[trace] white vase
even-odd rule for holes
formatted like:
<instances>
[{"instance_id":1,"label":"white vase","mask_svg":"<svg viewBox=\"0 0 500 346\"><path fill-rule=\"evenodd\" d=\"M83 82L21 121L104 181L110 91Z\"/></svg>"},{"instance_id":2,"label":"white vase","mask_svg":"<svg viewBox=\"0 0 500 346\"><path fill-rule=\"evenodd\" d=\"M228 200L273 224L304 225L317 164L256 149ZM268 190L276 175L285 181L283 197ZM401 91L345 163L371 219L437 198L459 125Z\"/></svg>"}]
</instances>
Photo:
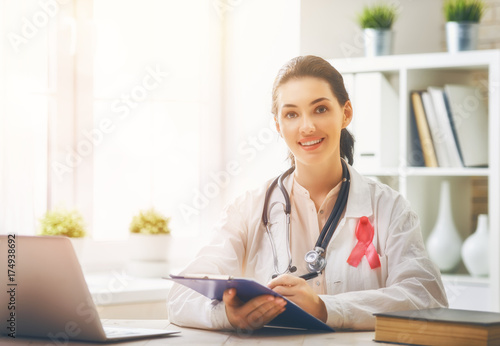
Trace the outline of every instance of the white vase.
<instances>
[{"instance_id":1,"label":"white vase","mask_svg":"<svg viewBox=\"0 0 500 346\"><path fill-rule=\"evenodd\" d=\"M448 181L443 181L441 185L439 211L437 221L426 242L428 252L431 259L439 268L443 272L450 272L457 266L461 258L461 250L462 240L456 227L453 221L450 197L450 187Z\"/></svg>"},{"instance_id":2,"label":"white vase","mask_svg":"<svg viewBox=\"0 0 500 346\"><path fill-rule=\"evenodd\" d=\"M487 276L489 273L489 255L488 251L489 245L488 216L484 214L478 216L477 230L465 240L462 249L462 258L467 269L472 276Z\"/></svg>"}]
</instances>

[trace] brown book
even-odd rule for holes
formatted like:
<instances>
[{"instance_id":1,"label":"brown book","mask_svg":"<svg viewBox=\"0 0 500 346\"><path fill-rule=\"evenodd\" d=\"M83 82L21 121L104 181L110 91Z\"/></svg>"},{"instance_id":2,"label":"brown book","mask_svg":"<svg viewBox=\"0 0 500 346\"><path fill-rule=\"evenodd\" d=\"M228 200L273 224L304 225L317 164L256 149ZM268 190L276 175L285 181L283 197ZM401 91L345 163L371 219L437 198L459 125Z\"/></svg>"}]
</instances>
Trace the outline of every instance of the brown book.
<instances>
[{"instance_id":1,"label":"brown book","mask_svg":"<svg viewBox=\"0 0 500 346\"><path fill-rule=\"evenodd\" d=\"M420 139L425 165L427 167L438 167L438 163L436 154L430 131L426 116L421 97L421 93L417 91L411 91L411 100L417 127L418 132Z\"/></svg>"},{"instance_id":2,"label":"brown book","mask_svg":"<svg viewBox=\"0 0 500 346\"><path fill-rule=\"evenodd\" d=\"M400 344L419 345L451 345L455 346L492 345L500 345L500 313L442 308L403 311L384 313L376 313L375 341Z\"/></svg>"}]
</instances>

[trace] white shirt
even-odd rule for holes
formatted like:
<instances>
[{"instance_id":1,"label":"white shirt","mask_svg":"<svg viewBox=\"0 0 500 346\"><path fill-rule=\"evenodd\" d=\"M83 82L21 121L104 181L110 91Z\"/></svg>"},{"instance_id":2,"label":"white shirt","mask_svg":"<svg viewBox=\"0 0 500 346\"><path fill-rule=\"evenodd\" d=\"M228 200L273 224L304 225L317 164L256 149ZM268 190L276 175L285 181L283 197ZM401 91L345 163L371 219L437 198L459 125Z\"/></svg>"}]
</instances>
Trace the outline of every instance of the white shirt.
<instances>
[{"instance_id":1,"label":"white shirt","mask_svg":"<svg viewBox=\"0 0 500 346\"><path fill-rule=\"evenodd\" d=\"M372 313L448 306L447 300L438 268L429 260L422 238L419 219L402 196L387 186L364 177L349 166L351 181L347 206L326 251L327 266L322 275L308 282L324 302L328 313L327 324L334 328L374 329L375 319ZM265 285L270 281L274 268L271 244L261 220L265 195L269 182L260 189L248 192L227 207L210 243L201 249L196 257L180 274L218 274L249 277ZM298 269L294 276L307 273L304 257L306 252L313 249L320 232L334 205L340 185L334 188L328 195L318 211L306 190L295 181L292 174L283 181L291 199L291 249L293 263ZM232 329L226 315L224 302L213 301L182 285L174 284L167 298L168 317L171 322L183 326L211 329ZM374 229L373 243L379 255L381 266L372 270L365 256L355 268L346 262L357 241L355 230L361 216L367 216ZM281 269L286 268L287 263L285 229L283 225L271 227L275 240ZM271 213L271 222L283 219L283 210L276 206ZM276 188L271 197L271 201L282 200L280 189Z\"/></svg>"}]
</instances>

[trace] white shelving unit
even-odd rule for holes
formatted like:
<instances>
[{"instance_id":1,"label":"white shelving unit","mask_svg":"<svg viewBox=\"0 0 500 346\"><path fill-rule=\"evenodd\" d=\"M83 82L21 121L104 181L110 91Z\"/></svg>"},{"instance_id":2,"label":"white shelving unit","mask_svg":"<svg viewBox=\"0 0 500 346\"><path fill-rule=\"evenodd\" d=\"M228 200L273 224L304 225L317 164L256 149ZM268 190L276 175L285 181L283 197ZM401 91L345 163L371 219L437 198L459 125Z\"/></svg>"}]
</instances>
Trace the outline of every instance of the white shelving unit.
<instances>
[{"instance_id":1,"label":"white shelving unit","mask_svg":"<svg viewBox=\"0 0 500 346\"><path fill-rule=\"evenodd\" d=\"M392 121L397 123L397 131L384 134L384 126L380 126L382 134L374 133L374 141L378 136L394 138L398 145L397 152L398 158L396 166L362 169L361 173L377 177L402 193L410 202L413 208L420 216L424 239L426 239L436 221L439 201L439 184L444 179L449 180L451 185L454 222L464 238L473 232L471 228L470 182L475 176L488 180L488 206L490 237L490 274L488 278L478 279L470 277L463 266L454 273L447 273L445 277L447 282L479 285L490 296L485 298L484 293L477 299L486 299L489 310L500 311L500 84L500 50L484 50L455 53L437 53L387 56L372 58L333 59L329 62L343 74L347 85L359 74L378 72L383 74L398 96L398 112ZM488 96L489 128L488 138L489 164L488 168L436 168L414 167L408 165L410 110L410 91L425 89L429 86L442 86L448 83L454 83L472 85L480 85ZM353 92L349 90L354 110L354 117L356 117L356 104L360 104ZM470 306L474 306L475 302L470 302ZM463 299L471 298L464 295Z\"/></svg>"}]
</instances>

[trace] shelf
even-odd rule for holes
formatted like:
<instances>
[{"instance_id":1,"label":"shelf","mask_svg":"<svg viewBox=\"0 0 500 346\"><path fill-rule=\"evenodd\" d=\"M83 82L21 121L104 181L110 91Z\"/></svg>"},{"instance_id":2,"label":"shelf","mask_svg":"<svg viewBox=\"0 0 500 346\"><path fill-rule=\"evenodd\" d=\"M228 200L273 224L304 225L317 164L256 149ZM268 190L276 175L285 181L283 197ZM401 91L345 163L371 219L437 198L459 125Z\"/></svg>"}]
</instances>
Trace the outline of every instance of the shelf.
<instances>
[{"instance_id":1,"label":"shelf","mask_svg":"<svg viewBox=\"0 0 500 346\"><path fill-rule=\"evenodd\" d=\"M407 167L401 168L382 168L371 170L358 170L362 175L369 176L381 176L379 177L388 176L386 177L395 176L406 176L445 177L449 176L452 177L470 177L475 176L484 177L488 177L490 173L489 168L447 168Z\"/></svg>"},{"instance_id":2,"label":"shelf","mask_svg":"<svg viewBox=\"0 0 500 346\"><path fill-rule=\"evenodd\" d=\"M487 176L490 174L490 170L487 168L438 168L416 167L409 167L402 171L405 175L410 176Z\"/></svg>"},{"instance_id":3,"label":"shelf","mask_svg":"<svg viewBox=\"0 0 500 346\"><path fill-rule=\"evenodd\" d=\"M330 60L333 66L337 68L342 73L379 72L397 72L402 69L432 69L455 70L468 70L478 68L486 68L492 59L500 60L500 51L496 50L478 50L476 51L459 52L454 54L446 53L438 53L382 56L373 58L362 57L346 59Z\"/></svg>"},{"instance_id":4,"label":"shelf","mask_svg":"<svg viewBox=\"0 0 500 346\"><path fill-rule=\"evenodd\" d=\"M474 277L469 275L449 274L442 274L441 276L443 281L450 284L454 284L472 286L477 286L488 287L490 283L489 277Z\"/></svg>"},{"instance_id":5,"label":"shelf","mask_svg":"<svg viewBox=\"0 0 500 346\"><path fill-rule=\"evenodd\" d=\"M381 177L385 176L389 177L394 176L399 176L401 172L398 168L378 168L380 169L370 170L368 169L358 170L360 174L364 175L365 176L376 176Z\"/></svg>"},{"instance_id":6,"label":"shelf","mask_svg":"<svg viewBox=\"0 0 500 346\"><path fill-rule=\"evenodd\" d=\"M357 139L354 166L363 175L373 177L401 193L408 201L419 218L424 240L429 235L436 221L441 180L450 180L453 218L462 237L468 236L474 229L474 223L480 213L489 213L490 245L490 278L478 278L467 275L443 274L443 279L454 305L461 308L481 307L500 312L500 217L497 212L500 207L500 115L500 50L478 50L456 53L436 53L336 59L329 61L342 74L353 104L354 116L350 129ZM488 125L484 136L476 135L476 139L486 141L488 150L488 167L429 168L411 166L418 154L412 141L415 137L410 94L414 90L424 90L431 86L442 87L448 84L475 86L487 97ZM463 107L473 107L464 101Z\"/></svg>"},{"instance_id":7,"label":"shelf","mask_svg":"<svg viewBox=\"0 0 500 346\"><path fill-rule=\"evenodd\" d=\"M90 292L95 303L100 306L109 305L123 304L158 301L163 301L172 285L171 281L166 280L159 278L141 278L129 276L121 272L114 271L112 272L86 274L85 277Z\"/></svg>"}]
</instances>

